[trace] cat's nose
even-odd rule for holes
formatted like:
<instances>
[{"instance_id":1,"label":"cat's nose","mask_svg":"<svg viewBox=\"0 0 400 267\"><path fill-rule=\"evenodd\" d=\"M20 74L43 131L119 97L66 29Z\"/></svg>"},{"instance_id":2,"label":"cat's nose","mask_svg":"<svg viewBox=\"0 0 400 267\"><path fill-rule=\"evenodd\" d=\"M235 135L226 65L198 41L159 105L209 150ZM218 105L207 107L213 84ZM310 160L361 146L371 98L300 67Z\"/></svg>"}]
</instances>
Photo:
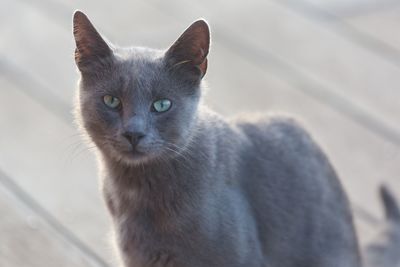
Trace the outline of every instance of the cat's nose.
<instances>
[{"instance_id":1,"label":"cat's nose","mask_svg":"<svg viewBox=\"0 0 400 267\"><path fill-rule=\"evenodd\" d=\"M126 131L123 135L132 145L134 147L138 144L141 139L145 136L145 134L141 132L138 132Z\"/></svg>"}]
</instances>

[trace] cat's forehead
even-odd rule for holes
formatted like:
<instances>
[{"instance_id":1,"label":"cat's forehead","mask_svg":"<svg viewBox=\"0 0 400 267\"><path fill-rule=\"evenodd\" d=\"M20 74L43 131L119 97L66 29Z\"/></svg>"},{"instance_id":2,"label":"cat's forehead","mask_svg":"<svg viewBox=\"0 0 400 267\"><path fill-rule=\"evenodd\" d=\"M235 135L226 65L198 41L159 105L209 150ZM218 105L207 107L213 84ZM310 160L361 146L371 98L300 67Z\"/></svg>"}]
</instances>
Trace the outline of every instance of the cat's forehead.
<instances>
[{"instance_id":1,"label":"cat's forehead","mask_svg":"<svg viewBox=\"0 0 400 267\"><path fill-rule=\"evenodd\" d=\"M122 79L126 78L145 81L146 80L154 79L155 77L159 76L163 69L163 55L162 51L152 49L137 47L135 48L130 48L120 49L115 51L115 55L117 59L117 67L116 69L121 76Z\"/></svg>"},{"instance_id":2,"label":"cat's forehead","mask_svg":"<svg viewBox=\"0 0 400 267\"><path fill-rule=\"evenodd\" d=\"M131 48L120 48L115 50L114 54L117 59L117 65L118 63L128 71L134 71L140 73L148 71L157 71L162 65L162 59L164 54L163 51L153 49L138 47Z\"/></svg>"},{"instance_id":3,"label":"cat's forehead","mask_svg":"<svg viewBox=\"0 0 400 267\"><path fill-rule=\"evenodd\" d=\"M162 51L144 48L129 48L125 49L119 49L115 51L116 63L114 75L115 81L121 84L120 88L132 87L134 85L137 87L149 88L151 84L159 82L161 77L163 76L164 69L163 60L163 55Z\"/></svg>"}]
</instances>

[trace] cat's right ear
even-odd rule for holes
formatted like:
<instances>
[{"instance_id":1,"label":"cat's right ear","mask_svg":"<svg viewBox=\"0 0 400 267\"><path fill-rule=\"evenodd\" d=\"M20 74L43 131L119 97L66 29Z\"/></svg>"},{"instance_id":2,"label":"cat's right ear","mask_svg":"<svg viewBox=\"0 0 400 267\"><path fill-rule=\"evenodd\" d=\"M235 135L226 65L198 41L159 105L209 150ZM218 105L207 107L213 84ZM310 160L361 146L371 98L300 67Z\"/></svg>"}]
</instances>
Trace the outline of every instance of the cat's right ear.
<instances>
[{"instance_id":1,"label":"cat's right ear","mask_svg":"<svg viewBox=\"0 0 400 267\"><path fill-rule=\"evenodd\" d=\"M91 70L100 63L102 62L102 60L112 55L112 51L108 45L94 27L88 18L83 12L79 11L75 11L73 18L73 32L76 44L75 55L75 61L79 69L82 73L87 72Z\"/></svg>"},{"instance_id":2,"label":"cat's right ear","mask_svg":"<svg viewBox=\"0 0 400 267\"><path fill-rule=\"evenodd\" d=\"M184 32L166 52L165 56L167 63L171 69L181 69L185 70L187 74L196 80L203 78L207 70L207 56L209 51L210 41L210 34L209 27L206 21L202 19L200 19L191 24Z\"/></svg>"}]
</instances>

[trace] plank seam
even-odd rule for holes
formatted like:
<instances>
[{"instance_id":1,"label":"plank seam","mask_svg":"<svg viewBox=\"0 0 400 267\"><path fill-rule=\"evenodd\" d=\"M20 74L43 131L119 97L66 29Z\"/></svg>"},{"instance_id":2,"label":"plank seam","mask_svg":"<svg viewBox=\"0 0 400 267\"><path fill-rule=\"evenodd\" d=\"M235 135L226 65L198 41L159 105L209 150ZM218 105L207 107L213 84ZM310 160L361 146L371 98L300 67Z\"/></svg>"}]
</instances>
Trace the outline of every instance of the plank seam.
<instances>
[{"instance_id":1,"label":"plank seam","mask_svg":"<svg viewBox=\"0 0 400 267\"><path fill-rule=\"evenodd\" d=\"M42 206L29 194L25 191L10 177L2 170L0 168L0 183L8 190L18 198L24 205L41 218L55 231L69 243L78 249L83 255L97 266L102 267L111 267L98 255L91 249L72 232L66 227L49 212Z\"/></svg>"}]
</instances>

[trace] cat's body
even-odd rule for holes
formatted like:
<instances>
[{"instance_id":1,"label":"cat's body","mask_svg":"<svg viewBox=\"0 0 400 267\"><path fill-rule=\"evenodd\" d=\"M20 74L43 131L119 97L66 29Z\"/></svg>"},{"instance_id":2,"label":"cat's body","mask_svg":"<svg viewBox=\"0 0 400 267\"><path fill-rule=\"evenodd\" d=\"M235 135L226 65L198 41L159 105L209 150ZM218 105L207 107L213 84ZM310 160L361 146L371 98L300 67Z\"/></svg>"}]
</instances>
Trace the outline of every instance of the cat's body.
<instances>
[{"instance_id":1,"label":"cat's body","mask_svg":"<svg viewBox=\"0 0 400 267\"><path fill-rule=\"evenodd\" d=\"M361 267L360 258L348 201L328 160L307 133L291 119L280 117L228 120L206 109L201 103L202 79L206 72L209 43L208 25L203 21L194 22L166 52L144 48L112 48L104 41L84 14L77 11L74 16L74 34L77 46L75 59L81 74L77 113L81 126L98 148L105 200L112 216L118 251L125 267L248 267Z\"/></svg>"},{"instance_id":2,"label":"cat's body","mask_svg":"<svg viewBox=\"0 0 400 267\"><path fill-rule=\"evenodd\" d=\"M348 204L334 173L328 162L305 132L288 118L267 118L252 122L241 121L229 123L213 113L203 110L199 114L197 131L188 147L173 159L142 165L127 167L106 159L107 165L105 175L104 193L113 215L118 243L127 266L231 266L264 266L295 267L330 266L353 267L360 266L352 221L348 208Z\"/></svg>"}]
</instances>

